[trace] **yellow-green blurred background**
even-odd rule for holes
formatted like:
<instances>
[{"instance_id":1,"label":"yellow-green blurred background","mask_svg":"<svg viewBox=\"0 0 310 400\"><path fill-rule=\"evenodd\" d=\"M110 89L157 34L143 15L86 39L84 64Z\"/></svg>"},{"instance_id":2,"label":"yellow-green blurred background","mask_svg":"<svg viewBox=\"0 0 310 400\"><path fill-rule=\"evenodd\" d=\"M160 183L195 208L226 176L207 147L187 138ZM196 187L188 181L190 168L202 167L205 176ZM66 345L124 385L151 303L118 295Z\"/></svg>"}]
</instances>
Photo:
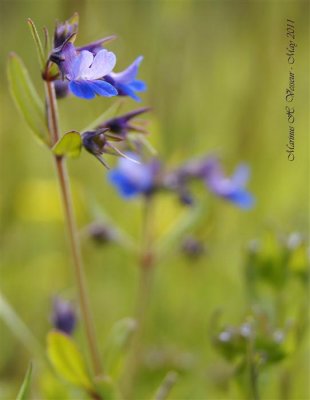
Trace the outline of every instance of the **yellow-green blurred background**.
<instances>
[{"instance_id":1,"label":"yellow-green blurred background","mask_svg":"<svg viewBox=\"0 0 310 400\"><path fill-rule=\"evenodd\" d=\"M184 371L173 393L175 399L216 399L239 398L235 387L223 392L215 384L213 376L221 358L212 348L209 336L210 315L217 309L223 310L223 320L236 324L249 307L243 289L242 268L245 248L250 239L260 237L267 227L283 235L293 231L307 232L309 224L309 3L305 1L232 1L174 0L114 1L0 0L1 12L0 172L1 180L0 203L0 291L43 345L50 326L49 318L52 298L56 293L74 299L73 280L64 232L62 213L52 159L48 151L36 142L16 110L8 92L5 68L7 55L13 50L22 57L39 92L43 95L37 58L26 20L30 16L39 29L46 25L52 33L55 19L64 20L77 10L81 16L77 43L83 44L109 34L118 34L118 40L107 46L118 55L117 70L121 70L141 54L145 56L139 74L148 86L142 104L154 107L150 118L151 142L168 165L177 165L186 159L214 152L218 153L229 173L241 161L248 162L252 171L249 188L256 198L256 207L246 213L200 189L198 196L205 209L194 230L210 249L206 256L194 263L173 252L166 261L161 262L156 272L152 302L147 319L146 352L159 354L157 366L146 359L136 398L146 399L159 383L165 370L180 362L185 364ZM101 344L115 321L133 313L138 274L135 257L116 245L97 247L81 233L90 296ZM83 227L105 213L139 242L141 215L141 201L124 202L107 182L106 172L96 160L84 152L79 160L69 162L79 227ZM28 362L34 356L0 320L0 399L14 398ZM295 162L288 162L286 152L288 126L285 113L285 90L288 84L286 18L296 21L297 48L294 69L296 76L296 121ZM100 98L90 102L71 97L59 103L62 131L81 129L110 105L112 100ZM165 196L157 205L157 237L165 233L187 210L180 206L174 197ZM294 376L291 399L308 399L307 376L307 351L290 366L299 370ZM276 367L264 379L262 399L277 399L279 371ZM129 98L123 108L124 112L138 106ZM285 295L298 303L299 290ZM35 383L35 393L40 393L42 383ZM41 374L39 365L35 371L35 378Z\"/></svg>"}]
</instances>

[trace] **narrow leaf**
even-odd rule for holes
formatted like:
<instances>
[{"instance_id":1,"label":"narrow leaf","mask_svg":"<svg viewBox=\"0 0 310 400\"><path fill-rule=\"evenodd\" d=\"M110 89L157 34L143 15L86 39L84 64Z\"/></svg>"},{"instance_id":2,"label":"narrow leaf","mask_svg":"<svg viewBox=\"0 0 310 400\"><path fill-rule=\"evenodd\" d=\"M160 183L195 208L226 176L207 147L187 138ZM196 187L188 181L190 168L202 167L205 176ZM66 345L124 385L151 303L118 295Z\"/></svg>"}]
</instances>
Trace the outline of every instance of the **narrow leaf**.
<instances>
[{"instance_id":1,"label":"narrow leaf","mask_svg":"<svg viewBox=\"0 0 310 400\"><path fill-rule=\"evenodd\" d=\"M57 372L61 377L74 385L81 387L89 391L93 391L94 388L90 378L83 358L76 345L71 338L66 335L59 332L50 332L47 338L47 350L49 359Z\"/></svg>"},{"instance_id":2,"label":"narrow leaf","mask_svg":"<svg viewBox=\"0 0 310 400\"><path fill-rule=\"evenodd\" d=\"M178 375L175 371L171 371L169 372L168 372L164 379L162 383L156 392L154 398L154 400L165 400L167 399L169 395L171 390L177 381Z\"/></svg>"},{"instance_id":3,"label":"narrow leaf","mask_svg":"<svg viewBox=\"0 0 310 400\"><path fill-rule=\"evenodd\" d=\"M27 70L22 61L16 54L11 53L9 57L7 70L11 94L15 102L17 107L26 121L29 127L40 141L48 145L49 145L49 134L45 117L44 106L35 89L32 83Z\"/></svg>"},{"instance_id":4,"label":"narrow leaf","mask_svg":"<svg viewBox=\"0 0 310 400\"><path fill-rule=\"evenodd\" d=\"M31 362L27 370L26 374L19 392L16 398L16 400L28 400L29 398L30 384L32 373L32 365Z\"/></svg>"},{"instance_id":5,"label":"narrow leaf","mask_svg":"<svg viewBox=\"0 0 310 400\"><path fill-rule=\"evenodd\" d=\"M98 117L93 121L86 127L82 130L80 131L83 132L90 131L96 128L100 125L105 121L115 116L119 109L122 104L122 101L119 101L114 103L105 111Z\"/></svg>"},{"instance_id":6,"label":"narrow leaf","mask_svg":"<svg viewBox=\"0 0 310 400\"><path fill-rule=\"evenodd\" d=\"M3 321L11 331L14 336L31 352L34 353L43 360L45 361L44 352L40 344L29 329L28 327L21 319L3 295L0 292L0 320L4 320Z\"/></svg>"},{"instance_id":7,"label":"narrow leaf","mask_svg":"<svg viewBox=\"0 0 310 400\"><path fill-rule=\"evenodd\" d=\"M29 17L28 20L28 25L30 29L38 54L39 60L42 70L44 69L46 61L45 58L43 47L38 33L34 23Z\"/></svg>"},{"instance_id":8,"label":"narrow leaf","mask_svg":"<svg viewBox=\"0 0 310 400\"><path fill-rule=\"evenodd\" d=\"M136 321L131 318L124 318L124 319L117 321L113 327L110 335L107 340L105 354L105 366L108 373L110 375L114 378L118 377L119 373L120 373L124 358L128 349L130 340L133 334L136 329Z\"/></svg>"},{"instance_id":9,"label":"narrow leaf","mask_svg":"<svg viewBox=\"0 0 310 400\"><path fill-rule=\"evenodd\" d=\"M55 155L62 156L66 156L74 158L79 156L81 151L82 145L82 141L81 137L79 133L75 131L72 131L65 133L58 141L54 146L52 150Z\"/></svg>"}]
</instances>

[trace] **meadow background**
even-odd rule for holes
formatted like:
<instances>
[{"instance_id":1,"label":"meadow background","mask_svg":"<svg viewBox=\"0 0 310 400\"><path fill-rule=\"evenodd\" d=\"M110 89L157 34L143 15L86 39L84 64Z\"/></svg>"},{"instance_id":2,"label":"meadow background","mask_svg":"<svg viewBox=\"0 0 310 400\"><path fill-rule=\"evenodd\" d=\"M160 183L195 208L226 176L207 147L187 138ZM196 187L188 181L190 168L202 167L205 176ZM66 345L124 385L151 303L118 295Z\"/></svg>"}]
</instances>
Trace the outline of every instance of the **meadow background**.
<instances>
[{"instance_id":1,"label":"meadow background","mask_svg":"<svg viewBox=\"0 0 310 400\"><path fill-rule=\"evenodd\" d=\"M157 267L144 341L145 351L144 366L139 378L136 399L146 399L153 393L168 369L180 369L180 377L170 398L179 399L214 399L243 398L235 383L223 384L227 364L213 346L210 337L213 313L220 310L222 324L238 325L252 306L246 293L243 270L249 241L262 237L268 229L283 237L292 232L308 233L309 220L309 3L305 1L162 1L51 1L1 1L0 26L1 37L0 148L0 173L2 188L0 195L0 291L43 346L50 327L51 300L56 293L74 299L73 282L54 167L50 154L33 139L9 96L5 71L7 55L14 49L23 59L39 92L43 94L36 54L26 21L31 16L38 28L47 26L52 33L55 19L64 20L77 10L80 15L78 43L82 44L106 35L117 34L119 38L108 47L118 55L118 68L122 69L140 54L145 56L139 75L148 83L148 91L142 95L144 105L154 108L150 118L151 142L167 165L175 166L187 159L215 152L220 155L228 173L241 161L249 164L252 172L249 187L256 198L256 205L252 210L244 212L198 188L197 199L204 209L191 231L204 242L208 249L206 254L194 262L183 256L177 244ZM88 285L97 327L102 343L115 321L133 313L138 277L135 256L116 244L97 246L85 234L84 226L107 215L139 243L142 211L140 200L125 202L108 183L104 171L96 160L84 151L80 159L68 161L81 233ZM31 350L24 345L0 318L0 399L14 398L30 359L36 360ZM279 399L282 371L290 371L292 384L289 400L309 400L309 352L304 345L297 354L268 369L263 378L262 399ZM297 44L295 69L296 77L296 160L289 163L285 150L288 132L285 110L285 90L288 84L286 18L296 20ZM72 97L59 103L62 131L82 128L109 106L110 100L101 97L89 102ZM189 211L172 196L165 196L157 202L156 237L161 237ZM288 306L286 318L292 317L306 295L296 282L282 293ZM33 393L40 393L49 380L42 363L36 363ZM129 99L122 110L134 109L138 105ZM268 312L268 297L258 305Z\"/></svg>"}]
</instances>

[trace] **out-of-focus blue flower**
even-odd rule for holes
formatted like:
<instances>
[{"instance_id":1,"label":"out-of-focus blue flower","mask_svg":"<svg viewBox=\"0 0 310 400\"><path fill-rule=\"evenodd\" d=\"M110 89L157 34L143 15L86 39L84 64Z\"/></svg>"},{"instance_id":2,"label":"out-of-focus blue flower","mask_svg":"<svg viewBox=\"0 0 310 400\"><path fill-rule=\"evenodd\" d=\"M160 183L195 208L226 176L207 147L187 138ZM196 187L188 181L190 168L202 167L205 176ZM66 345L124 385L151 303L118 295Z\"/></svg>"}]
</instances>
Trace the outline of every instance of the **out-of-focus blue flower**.
<instances>
[{"instance_id":1,"label":"out-of-focus blue flower","mask_svg":"<svg viewBox=\"0 0 310 400\"><path fill-rule=\"evenodd\" d=\"M166 174L164 178L163 183L166 188L177 192L182 203L190 205L194 202L189 187L191 181L198 180L203 180L210 191L221 197L234 203L240 207L246 209L251 208L254 203L254 198L245 188L249 175L249 168L245 165L240 165L236 170L232 177L226 177L217 158L208 156L200 159L191 160L172 172Z\"/></svg>"},{"instance_id":2,"label":"out-of-focus blue flower","mask_svg":"<svg viewBox=\"0 0 310 400\"><path fill-rule=\"evenodd\" d=\"M147 164L143 163L136 163L128 159L120 158L117 167L108 173L108 177L111 183L115 185L121 195L125 198L131 198L141 194L148 195L152 193L156 186L156 178L158 174L160 166L158 161L154 160ZM140 160L138 156L132 153L125 153L128 157L139 162Z\"/></svg>"},{"instance_id":3,"label":"out-of-focus blue flower","mask_svg":"<svg viewBox=\"0 0 310 400\"><path fill-rule=\"evenodd\" d=\"M247 191L245 187L249 177L249 169L247 165L241 164L237 167L234 173L231 177L226 177L217 158L211 158L208 163L207 168L205 168L204 179L207 186L213 193L227 200L232 202L241 208L248 209L252 207L254 203L254 197Z\"/></svg>"},{"instance_id":4,"label":"out-of-focus blue flower","mask_svg":"<svg viewBox=\"0 0 310 400\"><path fill-rule=\"evenodd\" d=\"M108 128L112 132L123 137L126 137L129 131L133 131L143 133L148 133L144 127L137 125L132 124L131 121L134 118L150 110L150 107L144 107L127 113L118 117L113 118L106 121L97 128Z\"/></svg>"},{"instance_id":5,"label":"out-of-focus blue flower","mask_svg":"<svg viewBox=\"0 0 310 400\"><path fill-rule=\"evenodd\" d=\"M72 334L76 325L76 314L70 302L63 300L58 297L56 297L53 304L52 323L53 327L58 330L68 335Z\"/></svg>"},{"instance_id":6,"label":"out-of-focus blue flower","mask_svg":"<svg viewBox=\"0 0 310 400\"><path fill-rule=\"evenodd\" d=\"M136 79L138 72L139 66L143 59L140 55L128 68L121 72L117 73L113 72L104 78L113 85L118 91L118 95L123 96L128 96L132 98L137 101L140 101L140 99L135 92L142 92L146 90L146 84L142 81Z\"/></svg>"},{"instance_id":7,"label":"out-of-focus blue flower","mask_svg":"<svg viewBox=\"0 0 310 400\"><path fill-rule=\"evenodd\" d=\"M116 57L114 53L110 52L105 49L100 50L95 56L90 51L86 50L79 52L78 53L74 46L69 40L59 51L53 53L49 59L57 64L64 78L69 81L69 88L72 93L78 97L89 99L93 99L96 95L108 97L114 96L118 94L117 90L109 83L103 80L104 77L111 72L115 65L116 61Z\"/></svg>"}]
</instances>

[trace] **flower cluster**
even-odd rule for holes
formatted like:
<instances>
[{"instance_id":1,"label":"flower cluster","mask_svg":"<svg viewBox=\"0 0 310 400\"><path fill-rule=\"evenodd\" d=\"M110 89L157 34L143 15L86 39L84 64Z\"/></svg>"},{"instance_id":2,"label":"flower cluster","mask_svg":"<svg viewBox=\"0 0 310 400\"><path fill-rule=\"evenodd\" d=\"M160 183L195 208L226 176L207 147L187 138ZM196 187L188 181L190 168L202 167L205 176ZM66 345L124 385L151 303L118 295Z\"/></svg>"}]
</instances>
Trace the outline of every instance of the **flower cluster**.
<instances>
[{"instance_id":1,"label":"flower cluster","mask_svg":"<svg viewBox=\"0 0 310 400\"><path fill-rule=\"evenodd\" d=\"M245 188L249 175L249 168L243 164L238 166L232 177L226 177L219 161L215 156L208 157L189 161L180 167L170 172L165 171L162 165L159 161L154 159L147 163L141 163L137 164L133 163L129 160L119 160L118 167L109 172L109 179L117 188L122 196L126 198L133 197L140 194L145 195L161 190L166 190L176 192L183 203L192 205L193 199L190 189L190 185L191 181L196 180L202 181L209 191L220 197L233 203L243 209L248 209L252 207L254 203L254 198ZM135 157L132 153L129 157L133 158Z\"/></svg>"},{"instance_id":2,"label":"flower cluster","mask_svg":"<svg viewBox=\"0 0 310 400\"><path fill-rule=\"evenodd\" d=\"M76 15L63 23L57 23L54 36L54 48L50 55L49 60L58 66L61 76L63 82L61 94L65 93L66 86L71 93L78 97L86 99L92 99L96 96L112 97L113 96L128 96L137 101L140 100L136 92L140 92L145 91L146 87L145 83L137 79L138 69L144 57L140 56L127 68L121 72L115 72L114 68L116 64L116 57L114 53L102 47L104 44L116 37L110 36L88 44L81 47L75 47L74 43L77 35L78 27L78 21ZM60 82L56 85L61 87Z\"/></svg>"}]
</instances>

